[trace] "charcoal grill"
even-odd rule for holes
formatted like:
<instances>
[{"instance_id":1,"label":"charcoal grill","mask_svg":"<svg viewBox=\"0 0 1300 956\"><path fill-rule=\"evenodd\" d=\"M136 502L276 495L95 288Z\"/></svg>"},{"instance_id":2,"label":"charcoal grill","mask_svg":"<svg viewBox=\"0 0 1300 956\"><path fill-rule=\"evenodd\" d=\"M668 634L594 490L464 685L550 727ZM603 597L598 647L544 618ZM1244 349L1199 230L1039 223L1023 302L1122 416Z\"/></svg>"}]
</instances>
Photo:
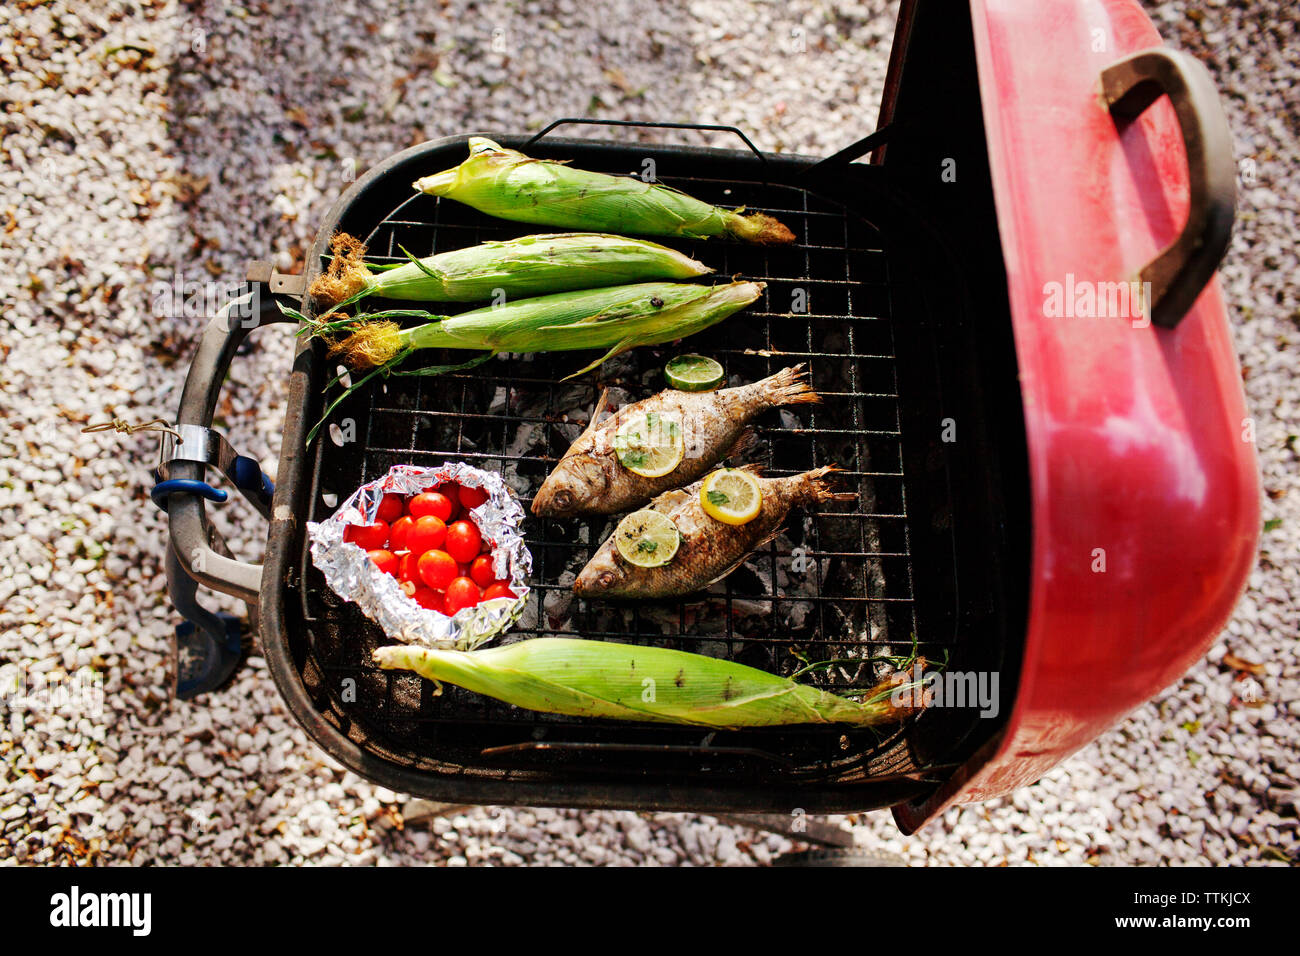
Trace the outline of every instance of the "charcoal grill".
<instances>
[{"instance_id":1,"label":"charcoal grill","mask_svg":"<svg viewBox=\"0 0 1300 956\"><path fill-rule=\"evenodd\" d=\"M788 674L816 661L840 661L805 678L838 694L864 689L886 671L884 658L917 652L955 672L998 675L994 714L975 705L929 709L896 727L872 730L807 727L718 731L539 715L371 665L369 652L386 641L375 625L331 592L309 558L304 525L395 464L458 460L501 473L526 502L578 432L604 384L639 399L661 387L660 370L677 347L640 348L568 384L559 379L582 364L566 354L502 356L466 374L373 381L330 415L336 429L305 445L333 367L318 346L303 344L295 358L265 565L252 567L222 555L195 493L169 496L173 555L193 578L255 605L264 654L287 704L317 742L345 765L396 790L454 803L551 805L725 812L856 811L889 806L910 830L954 800L990 796L1037 776L1187 667L1222 623L1249 566L1257 492L1250 448L1234 440L1243 409L1214 274L1231 223L1231 161L1220 109L1197 63L1165 52L1129 57L1160 42L1131 1L1076 6L1029 37L1015 4L972 2L969 22L929 3L903 3L879 130L828 159L762 153L731 127L616 123L621 143L559 136L587 120L561 120L531 137L484 134L528 153L614 174L643 172L651 159L659 180L711 202L771 213L795 230L794 246L763 248L718 241L670 243L725 275L768 283L753 307L688 342L744 382L805 361L824 405L767 414L753 459L777 476L835 462L858 500L794 518L787 533L710 591L681 601L620 606L571 598L572 573L612 530L613 520L526 519L524 531L536 565L529 608L511 637L574 636L677 647ZM406 149L365 174L326 215L302 278L256 273L270 292L298 292L319 271L330 235L343 229L390 261L538 231L410 190L412 180L462 160L468 133ZM1153 326L1105 320L1076 327L1044 318L1042 283L1065 272L1120 281L1145 262L1156 289ZM205 336L186 384L179 421L208 426L223 375L248 328L216 323ZM638 143L651 128L734 137L734 148ZM1073 33L1092 16L1112 45L1103 60L1080 51ZM1117 414L1140 430L1127 448L1109 433ZM1097 548L1115 550L1112 573L1086 573ZM174 461L174 478L201 480L202 464ZM1181 240L1173 217L1151 195L1189 211ZM1087 124L1093 152L1071 145L1072 124ZM1195 502L1178 483L1192 474L1203 482ZM1124 505L1125 481L1141 481L1138 500ZM1195 532L1219 547L1186 546ZM1163 160L1185 150L1186 169ZM1161 91L1173 101L1144 111ZM1154 143L1143 161L1134 141ZM1086 382L1072 360L1100 378ZM1079 217L1063 231L1055 216Z\"/></svg>"}]
</instances>

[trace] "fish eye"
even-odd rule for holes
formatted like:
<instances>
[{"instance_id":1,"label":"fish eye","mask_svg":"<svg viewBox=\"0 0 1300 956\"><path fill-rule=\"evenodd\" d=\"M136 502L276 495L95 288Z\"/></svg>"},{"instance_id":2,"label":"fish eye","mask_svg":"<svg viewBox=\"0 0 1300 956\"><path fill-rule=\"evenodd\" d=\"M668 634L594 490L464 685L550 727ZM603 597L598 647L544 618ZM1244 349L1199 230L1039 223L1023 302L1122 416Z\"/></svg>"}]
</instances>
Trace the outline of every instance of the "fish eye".
<instances>
[{"instance_id":1,"label":"fish eye","mask_svg":"<svg viewBox=\"0 0 1300 956\"><path fill-rule=\"evenodd\" d=\"M607 570L601 573L598 578L599 585L603 587L608 587L613 585L617 580L615 573Z\"/></svg>"},{"instance_id":2,"label":"fish eye","mask_svg":"<svg viewBox=\"0 0 1300 956\"><path fill-rule=\"evenodd\" d=\"M559 490L554 497L554 505L560 509L566 510L572 507L574 503L574 497L571 491L565 490Z\"/></svg>"}]
</instances>

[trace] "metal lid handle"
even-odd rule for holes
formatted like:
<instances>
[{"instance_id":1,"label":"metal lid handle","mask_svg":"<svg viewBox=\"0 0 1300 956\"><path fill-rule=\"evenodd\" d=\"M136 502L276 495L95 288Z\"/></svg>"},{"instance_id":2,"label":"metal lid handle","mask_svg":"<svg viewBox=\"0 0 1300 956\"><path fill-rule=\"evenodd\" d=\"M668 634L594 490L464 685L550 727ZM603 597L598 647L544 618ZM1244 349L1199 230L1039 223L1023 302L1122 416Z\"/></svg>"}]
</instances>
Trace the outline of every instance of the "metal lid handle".
<instances>
[{"instance_id":1,"label":"metal lid handle","mask_svg":"<svg viewBox=\"0 0 1300 956\"><path fill-rule=\"evenodd\" d=\"M1174 107L1185 146L1189 178L1189 213L1182 234L1140 270L1139 280L1150 285L1149 315L1155 325L1173 329L1191 308L1205 285L1210 281L1227 248L1231 233L1235 203L1235 168L1227 122L1210 74L1200 62L1184 53L1162 47L1131 54L1101 72L1102 96L1117 124L1131 122L1163 94L1169 97Z\"/></svg>"}]
</instances>

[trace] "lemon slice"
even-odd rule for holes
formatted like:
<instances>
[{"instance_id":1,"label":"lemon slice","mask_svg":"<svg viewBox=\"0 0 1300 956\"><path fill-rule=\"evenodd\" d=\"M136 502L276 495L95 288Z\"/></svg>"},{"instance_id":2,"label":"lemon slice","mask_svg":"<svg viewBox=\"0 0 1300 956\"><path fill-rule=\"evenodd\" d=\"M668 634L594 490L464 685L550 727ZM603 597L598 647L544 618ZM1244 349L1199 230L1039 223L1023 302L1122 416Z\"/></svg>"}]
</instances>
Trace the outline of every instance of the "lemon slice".
<instances>
[{"instance_id":1,"label":"lemon slice","mask_svg":"<svg viewBox=\"0 0 1300 956\"><path fill-rule=\"evenodd\" d=\"M661 566L671 561L679 548L681 537L677 527L670 518L660 512L644 509L625 516L619 523L614 534L616 547L623 558L635 566L648 568Z\"/></svg>"},{"instance_id":2,"label":"lemon slice","mask_svg":"<svg viewBox=\"0 0 1300 956\"><path fill-rule=\"evenodd\" d=\"M620 463L630 471L642 477L653 478L670 474L684 458L684 441L681 426L677 421L654 412L635 414L618 427L614 439L614 449Z\"/></svg>"},{"instance_id":3,"label":"lemon slice","mask_svg":"<svg viewBox=\"0 0 1300 956\"><path fill-rule=\"evenodd\" d=\"M665 368L665 378L672 387L681 391L694 392L708 391L716 388L722 383L724 376L724 369L716 360L702 355L686 354L677 357L668 362Z\"/></svg>"},{"instance_id":4,"label":"lemon slice","mask_svg":"<svg viewBox=\"0 0 1300 956\"><path fill-rule=\"evenodd\" d=\"M701 486L700 495L701 506L706 513L717 520L730 525L741 525L753 520L760 512L762 501L762 492L757 478L749 472L735 469L720 469L707 476Z\"/></svg>"}]
</instances>

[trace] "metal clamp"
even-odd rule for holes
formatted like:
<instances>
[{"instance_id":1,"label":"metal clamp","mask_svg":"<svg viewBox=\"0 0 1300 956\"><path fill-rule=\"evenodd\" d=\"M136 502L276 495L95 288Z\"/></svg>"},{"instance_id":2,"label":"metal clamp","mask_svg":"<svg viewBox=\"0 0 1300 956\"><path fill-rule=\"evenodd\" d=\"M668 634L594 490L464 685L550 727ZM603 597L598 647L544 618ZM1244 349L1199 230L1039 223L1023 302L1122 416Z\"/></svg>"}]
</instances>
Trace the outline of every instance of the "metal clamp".
<instances>
[{"instance_id":1,"label":"metal clamp","mask_svg":"<svg viewBox=\"0 0 1300 956\"><path fill-rule=\"evenodd\" d=\"M279 273L268 260L255 260L248 263L246 277L249 282L258 282L266 284L271 293L299 297L305 292L305 276Z\"/></svg>"},{"instance_id":2,"label":"metal clamp","mask_svg":"<svg viewBox=\"0 0 1300 956\"><path fill-rule=\"evenodd\" d=\"M257 460L237 453L222 434L209 427L195 424L178 424L170 431L161 433L158 464L155 474L162 485L171 479L172 463L176 461L194 462L217 467L264 517L269 517L274 486L269 477L263 473ZM220 498L205 493L207 499L220 502L226 499L223 492Z\"/></svg>"}]
</instances>

